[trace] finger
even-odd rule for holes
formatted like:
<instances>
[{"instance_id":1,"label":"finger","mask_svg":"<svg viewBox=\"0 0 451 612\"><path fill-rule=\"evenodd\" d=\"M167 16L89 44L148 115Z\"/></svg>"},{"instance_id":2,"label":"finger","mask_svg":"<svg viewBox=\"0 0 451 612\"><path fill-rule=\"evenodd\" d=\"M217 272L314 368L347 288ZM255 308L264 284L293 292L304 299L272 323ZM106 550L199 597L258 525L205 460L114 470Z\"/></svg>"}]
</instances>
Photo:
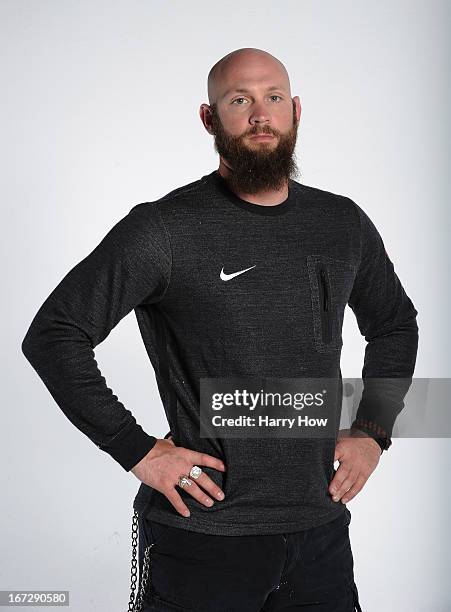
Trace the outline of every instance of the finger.
<instances>
[{"instance_id":1,"label":"finger","mask_svg":"<svg viewBox=\"0 0 451 612\"><path fill-rule=\"evenodd\" d=\"M181 488L186 491L190 494L198 501L204 505L210 507L214 504L214 500L207 495L205 493L195 482L192 478L188 478L191 485L187 484Z\"/></svg>"},{"instance_id":2,"label":"finger","mask_svg":"<svg viewBox=\"0 0 451 612\"><path fill-rule=\"evenodd\" d=\"M367 480L364 476L360 475L357 479L357 480L354 484L344 496L342 499L342 503L346 503L355 497L362 489Z\"/></svg>"},{"instance_id":3,"label":"finger","mask_svg":"<svg viewBox=\"0 0 451 612\"><path fill-rule=\"evenodd\" d=\"M357 471L351 471L339 487L337 491L333 496L333 501L339 501L342 496L353 486L356 481L359 474Z\"/></svg>"},{"instance_id":4,"label":"finger","mask_svg":"<svg viewBox=\"0 0 451 612\"><path fill-rule=\"evenodd\" d=\"M193 465L201 465L209 467L222 471L226 470L225 469L224 463L219 459L205 453L200 452L192 450L189 450L189 459Z\"/></svg>"},{"instance_id":5,"label":"finger","mask_svg":"<svg viewBox=\"0 0 451 612\"><path fill-rule=\"evenodd\" d=\"M180 495L174 487L170 487L169 489L164 489L163 493L171 503L176 510L178 512L182 515L186 517L190 516L190 512L188 508L182 499Z\"/></svg>"},{"instance_id":6,"label":"finger","mask_svg":"<svg viewBox=\"0 0 451 612\"><path fill-rule=\"evenodd\" d=\"M335 474L333 479L329 486L329 491L333 496L339 491L343 483L350 475L352 468L349 463L342 462L339 467Z\"/></svg>"},{"instance_id":7,"label":"finger","mask_svg":"<svg viewBox=\"0 0 451 612\"><path fill-rule=\"evenodd\" d=\"M204 489L213 497L219 499L223 499L225 496L224 492L220 489L212 479L203 471L200 476L196 480L195 478L197 484Z\"/></svg>"}]
</instances>

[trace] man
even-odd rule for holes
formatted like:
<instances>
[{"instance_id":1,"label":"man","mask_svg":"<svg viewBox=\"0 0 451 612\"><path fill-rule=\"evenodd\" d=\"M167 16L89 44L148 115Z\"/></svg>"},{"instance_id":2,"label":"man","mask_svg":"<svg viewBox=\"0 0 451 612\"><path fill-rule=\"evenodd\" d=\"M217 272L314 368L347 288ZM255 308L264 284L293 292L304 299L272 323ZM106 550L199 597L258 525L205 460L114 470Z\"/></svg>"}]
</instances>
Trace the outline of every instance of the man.
<instances>
[{"instance_id":1,"label":"man","mask_svg":"<svg viewBox=\"0 0 451 612\"><path fill-rule=\"evenodd\" d=\"M93 251L67 274L38 311L24 340L23 351L69 419L126 470L132 472L142 483L135 501L134 531L139 530L140 588L135 602L133 578L130 609L258 612L291 609L337 611L360 610L349 537L350 513L345 504L359 493L378 463L382 450L389 448L393 425L414 370L418 340L417 312L401 285L378 232L366 213L350 198L300 184L291 177L297 170L294 153L301 108L298 96L292 98L287 69L268 52L245 47L229 54L214 65L208 77L209 104L201 104L200 117L220 156L219 169L154 201L138 204L116 224ZM354 310L360 330L367 340L363 376L367 383L351 430L338 433L341 394L331 410L333 433L328 437L200 436L203 384L228 378L263 381L320 378L341 383L340 362L343 314L346 303ZM133 309L156 377L171 431L163 440L145 433L106 384L95 362L93 348ZM387 397L370 380L408 380L407 385L388 384Z\"/></svg>"}]
</instances>

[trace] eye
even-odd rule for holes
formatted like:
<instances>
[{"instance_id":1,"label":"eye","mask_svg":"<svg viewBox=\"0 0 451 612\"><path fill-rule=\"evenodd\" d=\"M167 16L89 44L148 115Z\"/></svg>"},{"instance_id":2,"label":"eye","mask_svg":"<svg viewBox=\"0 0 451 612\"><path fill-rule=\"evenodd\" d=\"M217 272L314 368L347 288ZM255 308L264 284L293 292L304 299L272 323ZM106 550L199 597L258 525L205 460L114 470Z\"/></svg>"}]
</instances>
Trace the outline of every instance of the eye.
<instances>
[{"instance_id":1,"label":"eye","mask_svg":"<svg viewBox=\"0 0 451 612\"><path fill-rule=\"evenodd\" d=\"M243 97L239 97L232 101L232 104L234 104L240 100L245 100L245 98ZM281 101L282 97L276 94L269 96L272 98L279 98ZM244 105L242 104L236 104L239 105Z\"/></svg>"}]
</instances>

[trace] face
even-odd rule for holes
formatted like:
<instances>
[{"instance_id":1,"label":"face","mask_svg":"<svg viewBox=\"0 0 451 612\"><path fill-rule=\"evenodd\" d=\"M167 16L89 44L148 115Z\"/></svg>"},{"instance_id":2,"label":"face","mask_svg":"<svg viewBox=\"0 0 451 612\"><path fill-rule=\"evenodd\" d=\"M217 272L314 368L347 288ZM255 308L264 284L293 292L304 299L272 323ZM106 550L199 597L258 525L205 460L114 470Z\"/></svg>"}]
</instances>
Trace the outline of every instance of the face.
<instances>
[{"instance_id":1,"label":"face","mask_svg":"<svg viewBox=\"0 0 451 612\"><path fill-rule=\"evenodd\" d=\"M248 66L232 70L222 89L216 103L210 105L211 131L214 136L215 149L228 167L227 182L234 191L250 194L262 191L282 188L287 179L296 174L295 148L299 121L297 113L300 108L291 97L279 69L273 66ZM266 138L255 138L260 134L268 135Z\"/></svg>"}]
</instances>

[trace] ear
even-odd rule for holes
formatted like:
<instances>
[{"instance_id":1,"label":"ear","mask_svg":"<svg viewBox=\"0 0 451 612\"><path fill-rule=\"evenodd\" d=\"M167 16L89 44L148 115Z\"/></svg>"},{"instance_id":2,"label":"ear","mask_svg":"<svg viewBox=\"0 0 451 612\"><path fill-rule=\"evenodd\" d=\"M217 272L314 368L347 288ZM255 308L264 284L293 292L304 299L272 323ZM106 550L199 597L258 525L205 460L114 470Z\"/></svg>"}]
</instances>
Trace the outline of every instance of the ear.
<instances>
[{"instance_id":1,"label":"ear","mask_svg":"<svg viewBox=\"0 0 451 612\"><path fill-rule=\"evenodd\" d=\"M202 123L207 131L210 135L214 135L214 133L211 126L211 110L209 105L205 103L202 103L199 109L199 115L202 122Z\"/></svg>"}]
</instances>

